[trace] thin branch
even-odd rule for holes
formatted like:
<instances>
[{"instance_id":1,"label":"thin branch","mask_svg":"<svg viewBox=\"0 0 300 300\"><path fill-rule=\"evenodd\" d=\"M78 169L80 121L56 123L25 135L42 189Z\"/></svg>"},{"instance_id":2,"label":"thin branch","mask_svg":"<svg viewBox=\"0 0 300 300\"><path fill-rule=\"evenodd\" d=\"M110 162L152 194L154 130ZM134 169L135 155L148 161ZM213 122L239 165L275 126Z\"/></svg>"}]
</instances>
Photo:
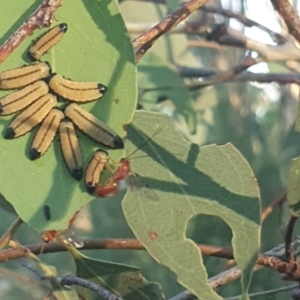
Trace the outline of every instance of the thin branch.
<instances>
[{"instance_id":1,"label":"thin branch","mask_svg":"<svg viewBox=\"0 0 300 300\"><path fill-rule=\"evenodd\" d=\"M239 64L235 66L231 69L227 71L217 73L206 80L189 87L189 91L197 90L201 84L202 87L206 86L209 86L222 82L230 81L238 75L244 71L251 66L252 66L258 63L258 61L257 60L253 58L248 56L249 57L245 57L243 61Z\"/></svg>"},{"instance_id":2,"label":"thin branch","mask_svg":"<svg viewBox=\"0 0 300 300\"><path fill-rule=\"evenodd\" d=\"M300 21L296 11L292 5L289 0L271 0L272 3L274 8L279 14L283 19L287 27L290 34L299 42L300 42Z\"/></svg>"},{"instance_id":3,"label":"thin branch","mask_svg":"<svg viewBox=\"0 0 300 300\"><path fill-rule=\"evenodd\" d=\"M141 35L135 39L134 38L133 44L136 54L136 61L138 62L143 55L145 54L148 49L152 47L156 40L167 32L174 28L181 22L187 18L190 14L198 9L209 0L191 0L184 4L170 15L164 18L163 20L153 27L146 31Z\"/></svg>"},{"instance_id":4,"label":"thin branch","mask_svg":"<svg viewBox=\"0 0 300 300\"><path fill-rule=\"evenodd\" d=\"M280 44L284 42L286 38L281 35L258 23L250 19L243 15L234 12L230 10L224 9L220 7L206 5L202 7L199 9L208 13L214 13L219 14L228 18L233 18L239 21L244 25L247 27L256 27L269 34L274 41L275 42Z\"/></svg>"},{"instance_id":5,"label":"thin branch","mask_svg":"<svg viewBox=\"0 0 300 300\"><path fill-rule=\"evenodd\" d=\"M175 28L165 33L168 34L195 34L200 35L198 34L203 34L203 35L207 33L207 26L203 26L203 24L197 21L198 22L193 21L195 22L183 22L180 24ZM139 34L143 33L147 30L156 25L153 23L135 23L127 22L126 25L127 29L130 34Z\"/></svg>"},{"instance_id":6,"label":"thin branch","mask_svg":"<svg viewBox=\"0 0 300 300\"><path fill-rule=\"evenodd\" d=\"M253 270L254 272L260 270L264 266L273 268L277 270L281 268L282 271L287 271L287 270L291 271L289 264L279 259L278 257L282 256L283 258L285 249L285 244L281 244L266 252L262 255L261 253ZM235 266L230 269L223 272L215 276L210 278L208 282L209 282L210 286L215 290L220 286L225 285L240 278L242 276L242 272ZM185 291L173 297L168 300L193 300L198 299L189 291ZM296 257L300 252L300 238L296 238L292 243L293 253Z\"/></svg>"},{"instance_id":7,"label":"thin branch","mask_svg":"<svg viewBox=\"0 0 300 300\"><path fill-rule=\"evenodd\" d=\"M297 266L298 262L294 261L288 262L282 259L285 257L285 246L280 245L267 254L260 254L258 257L257 264L274 269L281 273L285 273L287 275L284 279L291 280L299 280L300 276L300 265L298 269ZM25 247L17 247L13 249L4 250L0 252L0 262L25 256L28 256L28 253L37 254L41 254L42 248L44 253L49 253L62 251L66 251L65 246L56 242L52 242L48 244L43 244ZM144 250L144 248L139 241L135 240L110 239L108 240L84 241L77 242L77 244L82 245L79 250L100 249L121 249ZM203 255L209 255L217 257L222 257L228 259L233 259L233 253L231 249L226 249L226 248L203 245L198 245L199 248ZM292 242L293 248L297 247L300 242L300 240L297 239Z\"/></svg>"},{"instance_id":8,"label":"thin branch","mask_svg":"<svg viewBox=\"0 0 300 300\"><path fill-rule=\"evenodd\" d=\"M258 53L261 61L277 61L296 60L300 60L300 51L298 46L295 40L292 36L286 36L286 40L283 44L275 45L269 45L262 42L257 41L248 37L242 32L228 27L224 24L218 24L214 29L207 37L207 39L217 42L221 45L233 46L254 51Z\"/></svg>"},{"instance_id":9,"label":"thin branch","mask_svg":"<svg viewBox=\"0 0 300 300\"><path fill-rule=\"evenodd\" d=\"M25 38L31 34L36 29L38 29L51 26L52 22L54 18L54 14L57 9L61 4L61 0L44 0L41 4L29 17L8 39L0 48L0 63L2 63L21 43Z\"/></svg>"},{"instance_id":10,"label":"thin branch","mask_svg":"<svg viewBox=\"0 0 300 300\"><path fill-rule=\"evenodd\" d=\"M300 285L296 284L294 285L292 285L284 287L274 289L261 292L253 293L252 293L248 295L250 299L261 296L265 296L274 294L278 294L278 293L292 289ZM241 296L240 294L239 296L227 298L224 298L224 300L239 300Z\"/></svg>"},{"instance_id":11,"label":"thin branch","mask_svg":"<svg viewBox=\"0 0 300 300\"><path fill-rule=\"evenodd\" d=\"M254 73L246 71L241 74L234 75L230 72L226 74L227 71L220 72L216 72L212 70L204 69L188 68L184 68L178 67L179 72L182 77L192 78L193 77L204 78L211 77L206 80L201 81L193 84L187 85L186 84L173 86L173 85L156 87L154 88L148 88L140 89L140 93L144 93L156 91L172 90L177 89L188 88L191 92L209 86L222 83L229 82L248 82L265 83L269 83L274 82L280 84L296 84L300 85L300 73ZM222 76L217 74L221 74L225 74ZM211 76L214 75L215 77ZM281 200L284 201L284 199Z\"/></svg>"},{"instance_id":12,"label":"thin branch","mask_svg":"<svg viewBox=\"0 0 300 300\"><path fill-rule=\"evenodd\" d=\"M261 220L262 222L266 219L269 214L271 214L274 208L274 207L279 206L285 201L286 201L287 193L288 192L284 191L269 204L263 211L261 215Z\"/></svg>"},{"instance_id":13,"label":"thin branch","mask_svg":"<svg viewBox=\"0 0 300 300\"><path fill-rule=\"evenodd\" d=\"M288 223L285 235L285 257L287 262L291 262L294 258L295 259L293 255L292 254L292 245L291 247L292 240L292 236L294 227L296 222L298 218L297 216L291 216Z\"/></svg>"},{"instance_id":14,"label":"thin branch","mask_svg":"<svg viewBox=\"0 0 300 300\"><path fill-rule=\"evenodd\" d=\"M76 285L89 289L93 291L98 295L102 297L105 300L122 300L122 298L115 295L109 291L104 289L104 288L92 282L82 278L71 275L67 275L57 281L62 285L68 285L66 286Z\"/></svg>"},{"instance_id":15,"label":"thin branch","mask_svg":"<svg viewBox=\"0 0 300 300\"><path fill-rule=\"evenodd\" d=\"M281 84L292 84L292 83L300 85L300 77L299 73L289 73L291 74L283 73L257 73L245 72L242 74L230 77L226 77L224 76L221 81L220 79L215 81L215 83L212 79L208 80L204 80L198 83L194 84L188 86L189 90L195 90L200 89L207 86L216 84L217 83L221 83L237 81L238 82L246 82L250 81L264 83L268 83L275 82Z\"/></svg>"},{"instance_id":16,"label":"thin branch","mask_svg":"<svg viewBox=\"0 0 300 300\"><path fill-rule=\"evenodd\" d=\"M105 300L122 300L122 298L118 297L109 291L98 285L92 282L82 278L71 275L67 275L61 278L61 277L48 276L42 272L37 270L29 265L30 264L22 264L22 266L26 268L35 274L40 280L44 280L55 281L61 285L62 286L66 285L67 286L77 285L89 289L93 291L98 295L102 297Z\"/></svg>"},{"instance_id":17,"label":"thin branch","mask_svg":"<svg viewBox=\"0 0 300 300\"><path fill-rule=\"evenodd\" d=\"M90 240L76 241L76 245L77 244L81 245L80 250L108 249L121 250L145 250L144 246L137 240L133 239L104 239L102 240ZM64 245L58 242L52 242L36 245L30 245L25 248L31 251L35 255L58 252L67 251ZM233 253L231 249L221 247L205 245L198 245L200 250L203 255L219 257L220 258L233 259ZM0 262L8 260L15 259L26 256L29 253L22 248L15 248L13 249L7 249L0 252Z\"/></svg>"},{"instance_id":18,"label":"thin branch","mask_svg":"<svg viewBox=\"0 0 300 300\"><path fill-rule=\"evenodd\" d=\"M298 286L294 288L291 292L291 296L293 300L300 300L300 288L298 283Z\"/></svg>"},{"instance_id":19,"label":"thin branch","mask_svg":"<svg viewBox=\"0 0 300 300\"><path fill-rule=\"evenodd\" d=\"M16 231L21 225L23 222L18 216L15 221L13 223L0 239L0 249L2 249L8 244L10 240L13 236Z\"/></svg>"}]
</instances>

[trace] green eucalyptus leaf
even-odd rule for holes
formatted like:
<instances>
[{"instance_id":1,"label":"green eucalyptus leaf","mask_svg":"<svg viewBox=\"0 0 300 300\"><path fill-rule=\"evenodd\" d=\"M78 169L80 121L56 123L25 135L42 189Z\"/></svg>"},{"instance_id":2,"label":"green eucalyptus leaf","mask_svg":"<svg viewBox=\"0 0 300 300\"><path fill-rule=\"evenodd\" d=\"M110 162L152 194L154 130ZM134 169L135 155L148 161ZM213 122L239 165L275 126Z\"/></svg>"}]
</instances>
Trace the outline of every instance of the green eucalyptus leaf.
<instances>
[{"instance_id":1,"label":"green eucalyptus leaf","mask_svg":"<svg viewBox=\"0 0 300 300\"><path fill-rule=\"evenodd\" d=\"M211 145L202 147L186 142L174 128L173 124L167 116L153 113L137 112L128 131L129 140L126 145L126 150L130 155L137 147L144 146L133 156L149 156L142 159L131 159L131 170L141 176L129 176L137 179L138 185L132 185L133 189L127 193L122 203L125 217L128 223L138 240L142 242L151 256L159 262L167 266L177 274L179 282L201 299L222 299L210 287L207 283L207 275L199 249L195 243L186 237L187 222L196 215L203 214L221 217L230 227L233 234L232 245L236 263L243 273L241 281L243 292L243 299L248 299L247 292L250 283L252 268L256 261L260 246L260 200L257 182L251 169L245 160L232 144L221 146ZM151 137L147 144L143 145L144 141Z\"/></svg>"},{"instance_id":2,"label":"green eucalyptus leaf","mask_svg":"<svg viewBox=\"0 0 300 300\"><path fill-rule=\"evenodd\" d=\"M47 53L41 59L50 63L54 72L58 73L75 81L98 82L107 86L108 90L104 97L96 101L81 106L86 109L113 128L120 136L125 137L124 125L130 122L136 106L136 72L134 52L116 1L90 1L86 0L80 1L65 0L56 12L54 26L59 23L68 23L68 30L62 40ZM0 191L4 196L14 207L21 218L38 231L66 228L69 220L74 213L94 198L86 193L83 181L79 183L72 178L69 173L62 156L59 142L57 137L45 155L36 161L28 160L28 154L36 129L30 133L16 139L10 140L0 139L1 149L0 157L1 163L0 182ZM16 9L12 9L13 3L5 2L1 7L0 15L1 19L0 33L5 37L1 39L2 44L7 38L40 4L35 1L23 0L18 2ZM43 34L47 29L36 31L17 48L0 67L0 71L12 69L30 62L27 58L27 51L33 40ZM79 141L84 161L86 167L95 149L104 148L78 131ZM13 117L0 117L0 125L2 133L8 127ZM109 150L110 156L117 161L123 156L123 150ZM43 210L44 205L48 205L51 210L51 221L46 221ZM0 96L4 96L7 92L1 91Z\"/></svg>"}]
</instances>

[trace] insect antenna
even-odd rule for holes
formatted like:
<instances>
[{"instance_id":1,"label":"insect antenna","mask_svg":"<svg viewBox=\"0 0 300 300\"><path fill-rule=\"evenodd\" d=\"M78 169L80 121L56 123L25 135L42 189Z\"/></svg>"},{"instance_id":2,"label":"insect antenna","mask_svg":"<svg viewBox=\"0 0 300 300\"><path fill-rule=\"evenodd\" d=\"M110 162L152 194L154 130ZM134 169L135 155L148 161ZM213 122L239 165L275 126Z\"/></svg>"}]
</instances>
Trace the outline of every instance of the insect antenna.
<instances>
[{"instance_id":1,"label":"insect antenna","mask_svg":"<svg viewBox=\"0 0 300 300\"><path fill-rule=\"evenodd\" d=\"M143 143L128 156L126 158L128 159L129 158L144 146L156 135L163 129L161 129L159 130L146 139L147 140ZM147 156L149 155L144 155ZM136 156L135 158L137 158Z\"/></svg>"}]
</instances>

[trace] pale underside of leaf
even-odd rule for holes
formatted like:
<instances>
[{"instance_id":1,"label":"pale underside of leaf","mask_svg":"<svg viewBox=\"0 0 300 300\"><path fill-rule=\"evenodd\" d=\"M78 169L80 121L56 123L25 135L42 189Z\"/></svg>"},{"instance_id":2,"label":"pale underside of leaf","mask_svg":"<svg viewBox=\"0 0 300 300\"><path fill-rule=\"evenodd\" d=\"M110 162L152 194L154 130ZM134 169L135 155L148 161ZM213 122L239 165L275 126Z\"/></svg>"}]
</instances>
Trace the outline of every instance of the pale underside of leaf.
<instances>
[{"instance_id":1,"label":"pale underside of leaf","mask_svg":"<svg viewBox=\"0 0 300 300\"><path fill-rule=\"evenodd\" d=\"M127 192L122 203L125 217L136 236L145 246L151 255L159 262L167 266L177 274L179 282L194 293L201 299L221 299L207 284L207 274L203 264L200 251L194 243L185 236L187 223L194 215L203 214L219 216L229 225L233 233L232 244L236 261L239 267L243 270L242 285L245 299L251 276L251 269L256 260L260 242L260 206L258 186L255 178L249 166L238 151L230 144L219 146L213 145L202 147L185 142L174 129L172 124L168 117L152 113L137 112L133 121L133 126L129 130L129 138L131 142L126 145L129 154L156 131L161 131L136 155L147 154L148 158L132 160L131 166L133 171L139 174L149 189L153 189L158 197L159 201L152 201L137 190Z\"/></svg>"}]
</instances>

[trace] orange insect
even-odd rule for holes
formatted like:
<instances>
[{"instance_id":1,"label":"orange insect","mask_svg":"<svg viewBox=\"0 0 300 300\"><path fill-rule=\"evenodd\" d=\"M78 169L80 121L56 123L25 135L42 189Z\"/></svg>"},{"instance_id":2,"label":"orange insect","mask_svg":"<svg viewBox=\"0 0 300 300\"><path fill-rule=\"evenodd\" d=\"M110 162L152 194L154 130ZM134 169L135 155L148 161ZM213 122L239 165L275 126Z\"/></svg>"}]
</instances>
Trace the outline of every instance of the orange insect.
<instances>
[{"instance_id":1,"label":"orange insect","mask_svg":"<svg viewBox=\"0 0 300 300\"><path fill-rule=\"evenodd\" d=\"M125 158L122 158L119 163L119 166L113 172L110 166L106 163L106 168L112 172L112 177L107 180L103 185L97 185L95 189L95 194L100 197L109 197L117 195L119 190L120 182L125 179L127 186L131 189L139 189L140 191L145 190L140 188L145 187L141 181L137 174L131 173L131 168L129 158L146 144L147 144L149 140L153 138L158 132L157 132L150 137L138 148ZM155 194L154 192L151 194ZM138 157L133 157L136 158Z\"/></svg>"},{"instance_id":2,"label":"orange insect","mask_svg":"<svg viewBox=\"0 0 300 300\"><path fill-rule=\"evenodd\" d=\"M128 159L129 158L122 158L120 161L120 166L116 169L111 178L110 178L106 181L104 185L97 185L95 191L96 194L101 197L108 197L113 196L117 194L119 189L119 182L127 177L131 171L130 163Z\"/></svg>"},{"instance_id":3,"label":"orange insect","mask_svg":"<svg viewBox=\"0 0 300 300\"><path fill-rule=\"evenodd\" d=\"M73 222L74 222L79 211L77 211L72 217L69 221L68 224L68 228L64 230L52 230L46 231L42 233L42 240L44 243L48 243L56 240L58 236L66 234L69 232L69 228ZM73 242L74 244L76 243L74 242ZM47 217L46 218L48 221Z\"/></svg>"}]
</instances>

